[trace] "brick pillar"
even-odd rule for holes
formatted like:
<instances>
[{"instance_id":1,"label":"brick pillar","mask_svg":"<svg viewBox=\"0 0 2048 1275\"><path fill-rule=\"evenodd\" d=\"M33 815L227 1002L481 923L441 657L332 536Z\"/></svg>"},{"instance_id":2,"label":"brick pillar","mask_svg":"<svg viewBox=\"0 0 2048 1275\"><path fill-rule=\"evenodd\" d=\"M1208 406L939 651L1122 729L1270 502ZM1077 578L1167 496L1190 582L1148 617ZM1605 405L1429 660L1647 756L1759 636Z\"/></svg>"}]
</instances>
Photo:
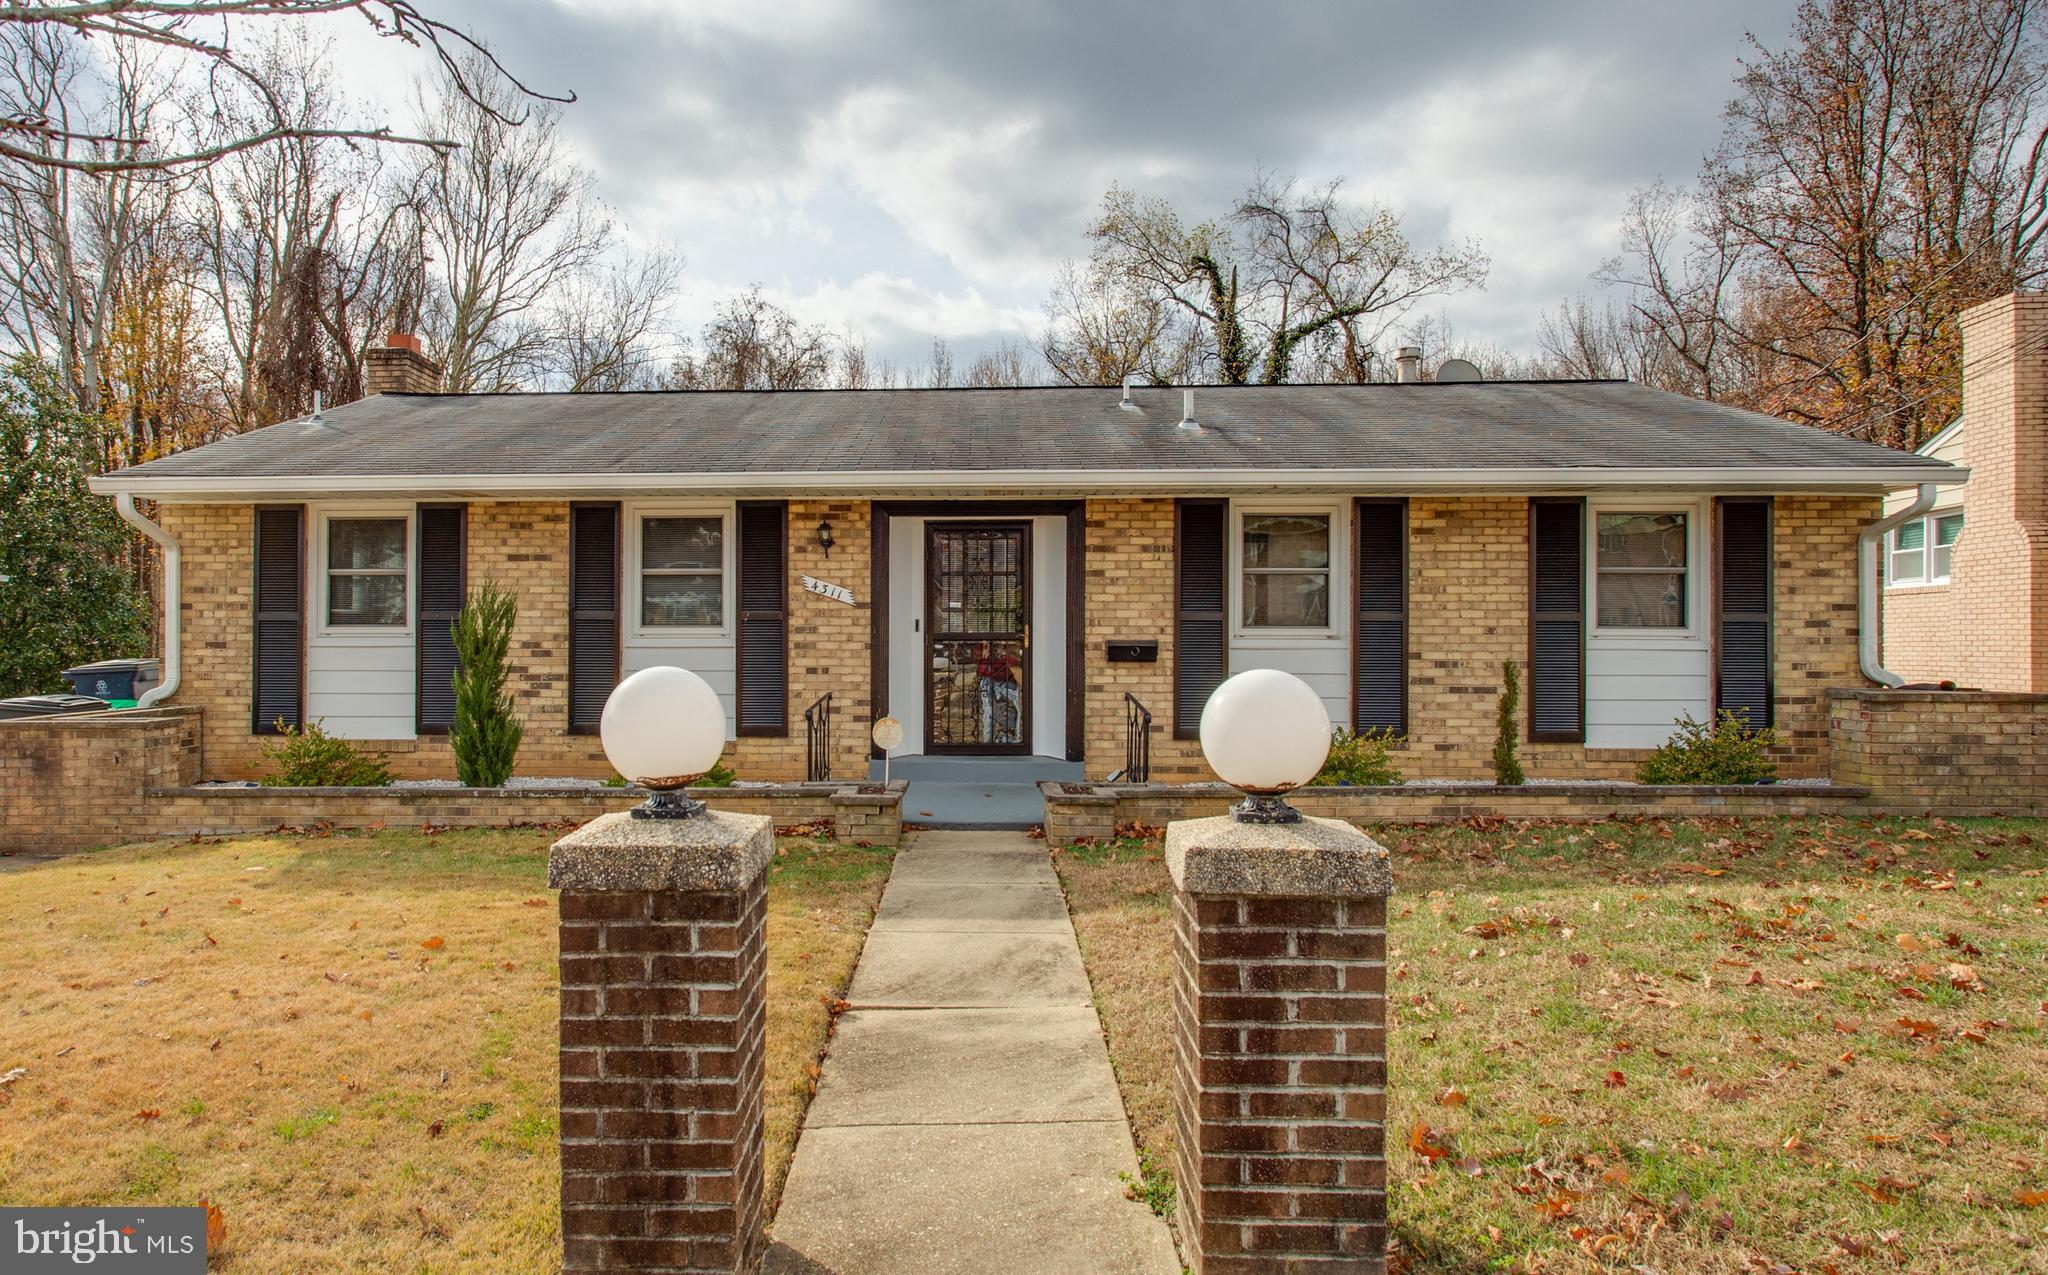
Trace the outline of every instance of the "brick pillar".
<instances>
[{"instance_id":1,"label":"brick pillar","mask_svg":"<svg viewBox=\"0 0 2048 1275\"><path fill-rule=\"evenodd\" d=\"M1391 881L1386 851L1343 821L1312 818L1290 825L1241 824L1227 817L1172 822L1167 829L1166 858L1175 889L1175 1119L1181 1232L1196 1275L1329 1271L1380 1272L1385 1269L1385 912Z\"/></svg>"},{"instance_id":2,"label":"brick pillar","mask_svg":"<svg viewBox=\"0 0 2048 1275\"><path fill-rule=\"evenodd\" d=\"M765 879L774 846L770 818L709 812L683 821L637 820L625 813L604 815L555 844L548 882L560 890L560 1116L564 1275L586 1272L754 1272L763 1258L763 1098L765 1047Z\"/></svg>"}]
</instances>

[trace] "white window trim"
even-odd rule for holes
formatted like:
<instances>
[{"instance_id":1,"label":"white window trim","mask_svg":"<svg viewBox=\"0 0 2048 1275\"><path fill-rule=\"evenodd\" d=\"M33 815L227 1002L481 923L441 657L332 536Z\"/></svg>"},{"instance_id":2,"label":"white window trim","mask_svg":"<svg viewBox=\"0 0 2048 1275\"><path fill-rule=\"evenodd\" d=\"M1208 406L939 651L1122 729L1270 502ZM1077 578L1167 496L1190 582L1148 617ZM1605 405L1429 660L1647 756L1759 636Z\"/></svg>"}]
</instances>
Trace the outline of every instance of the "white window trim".
<instances>
[{"instance_id":1,"label":"white window trim","mask_svg":"<svg viewBox=\"0 0 2048 1275\"><path fill-rule=\"evenodd\" d=\"M1951 548L1951 574L1937 576L1931 575L1937 521L1948 517L1965 516L1963 535L1967 535L1968 523L1964 507L1956 505L1932 510L1915 520L1923 525L1923 575L1918 578L1900 580L1893 576L1893 559L1898 527L1885 534L1883 548L1883 568L1886 588L1905 591L1949 586L1953 580L1953 544Z\"/></svg>"},{"instance_id":2,"label":"white window trim","mask_svg":"<svg viewBox=\"0 0 2048 1275\"><path fill-rule=\"evenodd\" d=\"M334 641L356 641L379 644L409 643L413 640L417 583L416 505L410 504L316 506L314 513L317 532L312 546L315 587L309 591L316 609L311 628L315 638ZM402 519L405 526L405 599L403 624L393 626L335 625L329 623L330 610L329 529L332 521L364 518Z\"/></svg>"},{"instance_id":3,"label":"white window trim","mask_svg":"<svg viewBox=\"0 0 2048 1275\"><path fill-rule=\"evenodd\" d=\"M1662 496L1642 496L1590 500L1587 507L1587 541L1584 565L1589 638L1658 643L1704 644L1707 640L1706 552L1710 531L1707 500ZM1598 525L1601 513L1669 512L1685 514L1688 524L1686 578L1686 625L1681 628L1657 628L1602 626L1598 623L1599 549Z\"/></svg>"},{"instance_id":4,"label":"white window trim","mask_svg":"<svg viewBox=\"0 0 2048 1275\"><path fill-rule=\"evenodd\" d=\"M1227 600L1230 620L1229 631L1233 641L1252 643L1265 642L1313 645L1346 640L1349 599L1348 555L1353 532L1345 499L1326 500L1311 497L1292 499L1265 499L1231 502L1229 525ZM1329 625L1321 627L1289 627L1249 626L1243 623L1243 523L1245 515L1277 514L1325 515L1329 518L1330 540Z\"/></svg>"},{"instance_id":5,"label":"white window trim","mask_svg":"<svg viewBox=\"0 0 2048 1275\"><path fill-rule=\"evenodd\" d=\"M729 503L666 503L630 504L623 511L626 541L622 564L627 578L624 593L628 606L626 636L635 643L684 645L733 639L736 586L735 506ZM643 590L642 557L643 519L663 517L718 517L721 521L721 624L700 626L643 624Z\"/></svg>"}]
</instances>

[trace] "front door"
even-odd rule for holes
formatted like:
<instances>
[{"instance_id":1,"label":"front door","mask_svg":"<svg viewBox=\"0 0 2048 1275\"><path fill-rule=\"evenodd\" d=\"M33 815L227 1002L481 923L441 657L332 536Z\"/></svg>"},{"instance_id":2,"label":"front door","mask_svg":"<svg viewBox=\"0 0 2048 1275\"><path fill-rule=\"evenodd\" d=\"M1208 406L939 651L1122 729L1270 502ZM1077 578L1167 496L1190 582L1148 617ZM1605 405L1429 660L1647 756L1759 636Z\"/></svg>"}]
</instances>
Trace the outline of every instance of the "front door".
<instances>
[{"instance_id":1,"label":"front door","mask_svg":"<svg viewBox=\"0 0 2048 1275\"><path fill-rule=\"evenodd\" d=\"M1030 693L1029 614L1030 549L1028 523L932 523L927 524L925 747L931 753L1025 754L1029 752Z\"/></svg>"}]
</instances>

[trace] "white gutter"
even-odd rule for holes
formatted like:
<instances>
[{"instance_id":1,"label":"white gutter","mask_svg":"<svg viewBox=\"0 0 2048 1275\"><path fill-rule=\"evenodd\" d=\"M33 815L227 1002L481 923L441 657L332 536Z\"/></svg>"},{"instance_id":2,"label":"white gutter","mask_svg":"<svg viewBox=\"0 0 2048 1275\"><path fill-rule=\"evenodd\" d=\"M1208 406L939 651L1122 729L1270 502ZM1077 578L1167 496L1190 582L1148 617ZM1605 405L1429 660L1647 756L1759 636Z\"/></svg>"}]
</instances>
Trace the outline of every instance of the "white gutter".
<instances>
[{"instance_id":1,"label":"white gutter","mask_svg":"<svg viewBox=\"0 0 2048 1275\"><path fill-rule=\"evenodd\" d=\"M1136 488L1202 492L1289 487L1313 488L1456 489L1497 488L1528 491L1575 491L1593 488L1693 488L1729 492L1770 488L1813 491L1851 489L1888 491L1919 483L1958 484L1968 479L1968 469L1936 462L1922 467L1742 467L1287 468L838 471L781 471L693 473L574 473L124 477L120 471L91 478L90 489L101 494L129 493L151 499L208 497L237 503L283 496L363 494L415 495L423 491L564 497L652 492L786 490L793 493L868 492L885 489L943 492L1126 491Z\"/></svg>"},{"instance_id":2,"label":"white gutter","mask_svg":"<svg viewBox=\"0 0 2048 1275\"><path fill-rule=\"evenodd\" d=\"M1939 485L1932 482L1921 482L1915 500L1908 506L1868 527L1858 537L1858 570L1859 664L1865 677L1889 689L1904 685L1904 678L1881 666L1880 629L1881 600L1883 591L1880 552L1884 538L1896 527L1927 512L1936 502Z\"/></svg>"},{"instance_id":3,"label":"white gutter","mask_svg":"<svg viewBox=\"0 0 2048 1275\"><path fill-rule=\"evenodd\" d=\"M122 519L138 529L162 549L162 592L164 615L162 681L138 698L137 708L148 708L172 695L179 687L181 679L182 551L179 541L139 511L130 492L123 490L116 493L116 507Z\"/></svg>"}]
</instances>

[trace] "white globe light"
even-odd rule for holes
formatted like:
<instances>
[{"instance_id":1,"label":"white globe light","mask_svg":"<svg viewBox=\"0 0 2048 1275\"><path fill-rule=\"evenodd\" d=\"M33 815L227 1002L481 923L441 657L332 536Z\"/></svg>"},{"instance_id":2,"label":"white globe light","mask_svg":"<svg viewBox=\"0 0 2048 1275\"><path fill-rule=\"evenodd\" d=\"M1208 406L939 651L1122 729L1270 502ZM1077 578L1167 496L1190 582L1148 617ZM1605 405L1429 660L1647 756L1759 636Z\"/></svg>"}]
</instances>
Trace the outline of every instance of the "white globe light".
<instances>
[{"instance_id":1,"label":"white globe light","mask_svg":"<svg viewBox=\"0 0 2048 1275\"><path fill-rule=\"evenodd\" d=\"M654 788L678 787L714 768L723 750L726 736L724 708L715 691L699 675L681 668L662 666L644 669L624 679L609 695L601 716L600 733L604 753L618 773L631 782Z\"/></svg>"},{"instance_id":2,"label":"white globe light","mask_svg":"<svg viewBox=\"0 0 2048 1275\"><path fill-rule=\"evenodd\" d=\"M1212 769L1226 782L1246 792L1279 793L1306 784L1321 769L1331 745L1332 723L1320 696L1300 678L1279 670L1258 668L1230 677L1213 692L1202 712L1198 730L1201 747Z\"/></svg>"}]
</instances>

